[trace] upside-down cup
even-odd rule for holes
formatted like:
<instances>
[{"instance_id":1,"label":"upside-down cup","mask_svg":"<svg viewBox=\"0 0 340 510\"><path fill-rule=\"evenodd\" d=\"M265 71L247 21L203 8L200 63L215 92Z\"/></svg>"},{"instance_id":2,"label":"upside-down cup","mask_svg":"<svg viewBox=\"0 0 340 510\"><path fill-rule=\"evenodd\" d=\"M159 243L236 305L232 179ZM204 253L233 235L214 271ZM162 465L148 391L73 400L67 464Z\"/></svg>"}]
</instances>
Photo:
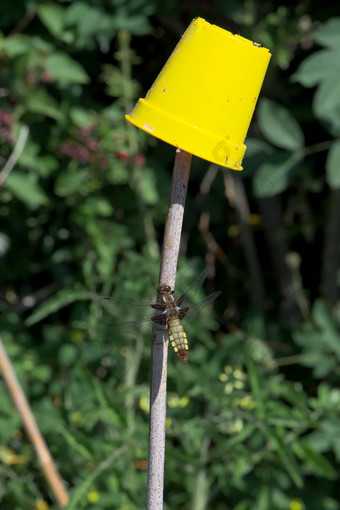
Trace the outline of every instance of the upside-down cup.
<instances>
[{"instance_id":1,"label":"upside-down cup","mask_svg":"<svg viewBox=\"0 0 340 510\"><path fill-rule=\"evenodd\" d=\"M244 142L264 78L271 57L270 51L258 44L213 25L201 18L197 18L192 21L144 99L140 99L126 119L137 127L178 148L221 166L235 170L242 170L242 162L246 147Z\"/></svg>"}]
</instances>

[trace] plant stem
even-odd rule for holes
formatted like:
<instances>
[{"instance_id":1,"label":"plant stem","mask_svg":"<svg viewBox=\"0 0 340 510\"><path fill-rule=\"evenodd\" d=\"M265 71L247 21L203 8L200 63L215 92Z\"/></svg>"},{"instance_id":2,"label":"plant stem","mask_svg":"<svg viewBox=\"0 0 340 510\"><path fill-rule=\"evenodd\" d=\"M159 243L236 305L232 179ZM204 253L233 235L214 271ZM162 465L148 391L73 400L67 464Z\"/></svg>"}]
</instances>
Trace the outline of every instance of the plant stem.
<instances>
[{"instance_id":1,"label":"plant stem","mask_svg":"<svg viewBox=\"0 0 340 510\"><path fill-rule=\"evenodd\" d=\"M269 252L275 272L281 296L281 313L285 320L292 326L299 324L302 319L300 309L295 292L293 275L290 267L287 265L286 258L289 251L289 245L284 233L284 220L281 201L279 196L275 196L259 198L258 201L259 210L261 215L264 231L268 246Z\"/></svg>"},{"instance_id":2,"label":"plant stem","mask_svg":"<svg viewBox=\"0 0 340 510\"><path fill-rule=\"evenodd\" d=\"M324 297L333 308L338 301L340 296L337 278L337 273L339 266L340 225L339 222L339 211L340 189L330 189L329 206L328 214L325 226L325 236L323 256L322 267L321 290Z\"/></svg>"},{"instance_id":3,"label":"plant stem","mask_svg":"<svg viewBox=\"0 0 340 510\"><path fill-rule=\"evenodd\" d=\"M151 365L150 410L149 443L147 497L147 510L161 510L163 506L165 439L166 400L167 357L168 345L168 338L165 328L154 322L152 338ZM174 290L185 202L192 155L177 148L171 186L163 243L159 281L159 285L168 285Z\"/></svg>"},{"instance_id":4,"label":"plant stem","mask_svg":"<svg viewBox=\"0 0 340 510\"><path fill-rule=\"evenodd\" d=\"M207 435L203 440L201 445L200 460L200 464L201 466L196 477L194 493L193 495L192 510L204 510L207 508L209 496L209 487L207 467L208 453L211 442L211 438Z\"/></svg>"}]
</instances>

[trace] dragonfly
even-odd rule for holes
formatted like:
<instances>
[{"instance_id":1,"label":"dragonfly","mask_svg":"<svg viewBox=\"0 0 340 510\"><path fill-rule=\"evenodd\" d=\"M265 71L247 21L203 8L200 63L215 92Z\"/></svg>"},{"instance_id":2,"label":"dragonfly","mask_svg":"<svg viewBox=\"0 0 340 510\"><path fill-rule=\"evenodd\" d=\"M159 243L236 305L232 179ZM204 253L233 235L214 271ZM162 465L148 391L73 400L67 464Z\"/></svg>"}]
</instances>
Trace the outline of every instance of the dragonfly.
<instances>
[{"instance_id":1,"label":"dragonfly","mask_svg":"<svg viewBox=\"0 0 340 510\"><path fill-rule=\"evenodd\" d=\"M136 320L110 323L108 326L118 326L139 325L148 322L154 322L166 327L170 342L176 354L184 363L188 361L188 354L189 350L187 336L181 320L185 317L194 317L199 313L200 309L212 302L221 294L221 291L214 292L197 303L191 301L193 297L202 285L210 268L208 266L196 279L187 292L183 294L176 300L174 296L174 291L169 285L160 285L158 289L158 302L147 305L142 305L138 303L126 302L110 297L103 298L108 304L108 310L117 311L122 303L126 304L130 309L140 310L141 307L150 307L149 313L143 313L143 317Z\"/></svg>"}]
</instances>

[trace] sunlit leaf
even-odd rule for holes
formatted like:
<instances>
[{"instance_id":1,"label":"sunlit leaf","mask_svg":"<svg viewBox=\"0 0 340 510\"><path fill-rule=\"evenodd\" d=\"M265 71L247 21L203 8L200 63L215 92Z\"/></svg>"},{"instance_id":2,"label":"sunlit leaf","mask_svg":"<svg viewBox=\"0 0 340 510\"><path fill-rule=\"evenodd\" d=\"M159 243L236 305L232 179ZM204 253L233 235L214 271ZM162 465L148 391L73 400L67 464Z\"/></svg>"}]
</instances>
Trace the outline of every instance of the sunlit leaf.
<instances>
[{"instance_id":1,"label":"sunlit leaf","mask_svg":"<svg viewBox=\"0 0 340 510\"><path fill-rule=\"evenodd\" d=\"M49 200L47 196L37 181L36 177L32 174L28 174L15 170L13 170L9 176L6 181L6 187L11 190L14 196L25 203L29 205L38 206L47 204Z\"/></svg>"},{"instance_id":2,"label":"sunlit leaf","mask_svg":"<svg viewBox=\"0 0 340 510\"><path fill-rule=\"evenodd\" d=\"M62 113L58 104L56 100L45 89L41 88L33 92L29 97L26 104L27 110L33 113L44 115L58 121L62 119Z\"/></svg>"},{"instance_id":3,"label":"sunlit leaf","mask_svg":"<svg viewBox=\"0 0 340 510\"><path fill-rule=\"evenodd\" d=\"M89 82L89 77L84 69L81 64L77 61L73 59L65 53L58 52L53 54L46 59L45 67L50 77L58 82L63 85L73 83L85 84Z\"/></svg>"},{"instance_id":4,"label":"sunlit leaf","mask_svg":"<svg viewBox=\"0 0 340 510\"><path fill-rule=\"evenodd\" d=\"M31 38L24 34L15 34L7 38L0 40L0 51L7 55L10 58L12 58L25 54L31 50L33 46L33 42Z\"/></svg>"},{"instance_id":5,"label":"sunlit leaf","mask_svg":"<svg viewBox=\"0 0 340 510\"><path fill-rule=\"evenodd\" d=\"M71 43L73 38L71 31L65 31L65 17L66 9L62 5L50 2L52 3L44 3L38 7L38 15L40 19L45 26L56 38L60 39L65 42Z\"/></svg>"}]
</instances>

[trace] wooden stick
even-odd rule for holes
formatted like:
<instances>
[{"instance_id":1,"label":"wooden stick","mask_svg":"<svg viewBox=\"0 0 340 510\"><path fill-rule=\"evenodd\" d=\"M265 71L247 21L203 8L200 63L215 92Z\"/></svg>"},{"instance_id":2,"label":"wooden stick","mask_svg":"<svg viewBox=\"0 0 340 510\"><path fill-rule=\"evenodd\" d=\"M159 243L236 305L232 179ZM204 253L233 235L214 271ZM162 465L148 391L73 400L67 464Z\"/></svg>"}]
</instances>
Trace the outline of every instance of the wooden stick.
<instances>
[{"instance_id":1,"label":"wooden stick","mask_svg":"<svg viewBox=\"0 0 340 510\"><path fill-rule=\"evenodd\" d=\"M167 367L168 337L165 328L155 322L153 327L151 361L150 415L147 496L147 510L159 510L163 509L164 466L165 450L166 389ZM159 285L168 285L174 290L185 203L192 155L177 148L171 186L162 252L159 280Z\"/></svg>"},{"instance_id":2,"label":"wooden stick","mask_svg":"<svg viewBox=\"0 0 340 510\"><path fill-rule=\"evenodd\" d=\"M18 138L15 146L13 151L8 159L0 173L0 189L4 185L5 181L15 166L26 144L29 132L29 128L25 125L23 125L20 130Z\"/></svg>"},{"instance_id":3,"label":"wooden stick","mask_svg":"<svg viewBox=\"0 0 340 510\"><path fill-rule=\"evenodd\" d=\"M0 339L0 367L5 382L11 395L15 405L21 417L23 424L30 439L35 449L44 473L50 487L58 503L62 508L67 506L69 500L68 495L59 474L54 465L53 460L45 442L40 432L23 391L15 374L13 368L5 350L2 340Z\"/></svg>"}]
</instances>

